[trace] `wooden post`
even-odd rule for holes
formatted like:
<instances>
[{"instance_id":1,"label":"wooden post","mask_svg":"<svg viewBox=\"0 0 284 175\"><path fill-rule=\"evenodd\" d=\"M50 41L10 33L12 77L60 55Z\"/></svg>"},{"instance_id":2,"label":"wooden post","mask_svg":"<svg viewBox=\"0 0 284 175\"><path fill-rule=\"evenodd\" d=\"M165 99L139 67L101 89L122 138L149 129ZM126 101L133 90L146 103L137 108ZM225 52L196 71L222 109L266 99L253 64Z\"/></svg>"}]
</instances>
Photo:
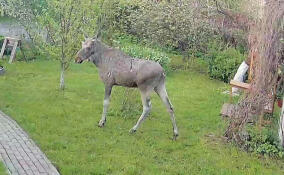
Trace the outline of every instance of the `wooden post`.
<instances>
[{"instance_id":1,"label":"wooden post","mask_svg":"<svg viewBox=\"0 0 284 175\"><path fill-rule=\"evenodd\" d=\"M7 38L6 37L3 43L0 55L0 58L3 59L4 52L6 47L7 42Z\"/></svg>"}]
</instances>

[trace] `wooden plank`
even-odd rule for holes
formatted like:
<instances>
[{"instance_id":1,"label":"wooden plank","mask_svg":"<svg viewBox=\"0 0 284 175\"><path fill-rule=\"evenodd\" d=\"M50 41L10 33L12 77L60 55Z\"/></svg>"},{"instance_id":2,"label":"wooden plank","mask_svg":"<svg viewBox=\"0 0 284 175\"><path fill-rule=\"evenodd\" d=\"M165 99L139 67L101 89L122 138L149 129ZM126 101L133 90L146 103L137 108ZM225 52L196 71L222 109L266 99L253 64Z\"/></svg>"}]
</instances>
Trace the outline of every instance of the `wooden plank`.
<instances>
[{"instance_id":1,"label":"wooden plank","mask_svg":"<svg viewBox=\"0 0 284 175\"><path fill-rule=\"evenodd\" d=\"M3 43L0 55L1 60L3 57L6 46L7 42L7 41L6 37Z\"/></svg>"},{"instance_id":2,"label":"wooden plank","mask_svg":"<svg viewBox=\"0 0 284 175\"><path fill-rule=\"evenodd\" d=\"M250 89L251 87L251 85L247 83L240 82L235 80L231 80L230 83L231 86L244 89Z\"/></svg>"},{"instance_id":3,"label":"wooden plank","mask_svg":"<svg viewBox=\"0 0 284 175\"><path fill-rule=\"evenodd\" d=\"M20 39L9 37L6 37L4 38L12 41L19 41Z\"/></svg>"}]
</instances>

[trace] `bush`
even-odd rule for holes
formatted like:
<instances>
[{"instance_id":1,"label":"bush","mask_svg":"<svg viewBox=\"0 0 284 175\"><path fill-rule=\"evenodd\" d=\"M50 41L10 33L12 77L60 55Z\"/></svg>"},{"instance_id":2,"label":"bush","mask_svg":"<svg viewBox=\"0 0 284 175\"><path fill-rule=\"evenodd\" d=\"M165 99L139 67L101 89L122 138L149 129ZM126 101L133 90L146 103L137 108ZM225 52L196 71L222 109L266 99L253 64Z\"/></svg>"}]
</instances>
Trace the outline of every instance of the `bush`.
<instances>
[{"instance_id":1,"label":"bush","mask_svg":"<svg viewBox=\"0 0 284 175\"><path fill-rule=\"evenodd\" d=\"M129 36L125 35L120 35L115 38L118 38L114 41L116 46L120 47L120 49L129 55L135 58L145 59L150 60L157 62L167 71L169 70L169 68L170 58L164 53L155 49L147 47L141 44L138 44L138 40L134 37Z\"/></svg>"},{"instance_id":2,"label":"bush","mask_svg":"<svg viewBox=\"0 0 284 175\"><path fill-rule=\"evenodd\" d=\"M284 154L283 149L278 146L278 139L274 136L277 135L271 128L265 128L261 130L258 129L254 127L249 127L248 130L249 138L246 143L246 147L249 152L253 152L258 154L265 155L273 157L283 158Z\"/></svg>"},{"instance_id":3,"label":"bush","mask_svg":"<svg viewBox=\"0 0 284 175\"><path fill-rule=\"evenodd\" d=\"M209 73L210 77L215 78L221 80L225 82L229 82L229 80L233 77L242 61L245 59L245 55L240 53L240 51L239 51L234 48L228 48L224 49L216 48L216 44L212 43L212 46L209 51L206 57L207 60L209 64Z\"/></svg>"},{"instance_id":4,"label":"bush","mask_svg":"<svg viewBox=\"0 0 284 175\"><path fill-rule=\"evenodd\" d=\"M158 3L153 1L134 1L130 3L122 3L116 6L115 21L115 27L123 32L137 36L139 38L148 40L155 44L165 47L173 48L180 51L187 52L189 51L191 54L195 54L199 52L206 52L208 42L215 37L213 30L206 18L206 9L202 7L202 5L197 2L191 1L182 1L162 2Z\"/></svg>"}]
</instances>

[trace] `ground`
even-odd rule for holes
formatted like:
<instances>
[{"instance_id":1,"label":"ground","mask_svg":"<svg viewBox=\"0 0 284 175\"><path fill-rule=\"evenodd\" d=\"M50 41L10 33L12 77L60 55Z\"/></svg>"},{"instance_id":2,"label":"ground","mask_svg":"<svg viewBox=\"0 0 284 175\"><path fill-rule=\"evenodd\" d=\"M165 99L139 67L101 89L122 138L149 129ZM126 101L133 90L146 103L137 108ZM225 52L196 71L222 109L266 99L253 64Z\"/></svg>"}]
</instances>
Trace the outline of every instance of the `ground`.
<instances>
[{"instance_id":1,"label":"ground","mask_svg":"<svg viewBox=\"0 0 284 175\"><path fill-rule=\"evenodd\" d=\"M6 175L6 173L7 175L6 170L2 162L0 162L0 175Z\"/></svg>"},{"instance_id":2,"label":"ground","mask_svg":"<svg viewBox=\"0 0 284 175\"><path fill-rule=\"evenodd\" d=\"M175 108L178 127L180 132L180 136L177 141L171 141L172 131L170 118L164 106L156 95L152 94L152 113L135 134L128 134L129 129L136 123L139 114L121 115L121 108L123 97L123 88L115 87L112 96L109 115L105 128L98 128L97 123L101 117L104 88L98 77L97 69L91 63L84 63L80 65L72 64L66 76L66 90L63 92L59 90L59 64L54 61L37 61L29 63L18 62L11 65L5 64L8 73L0 79L0 109L15 119L30 135L46 154L63 175L96 174L207 174L284 174L284 165L283 161L251 155L224 141L222 137L226 124L219 115L221 105L229 99L221 93L224 89L228 88L224 83L209 79L207 75L192 71L179 71L170 72L167 77L167 87L169 95ZM139 101L140 97L135 95L136 101Z\"/></svg>"}]
</instances>

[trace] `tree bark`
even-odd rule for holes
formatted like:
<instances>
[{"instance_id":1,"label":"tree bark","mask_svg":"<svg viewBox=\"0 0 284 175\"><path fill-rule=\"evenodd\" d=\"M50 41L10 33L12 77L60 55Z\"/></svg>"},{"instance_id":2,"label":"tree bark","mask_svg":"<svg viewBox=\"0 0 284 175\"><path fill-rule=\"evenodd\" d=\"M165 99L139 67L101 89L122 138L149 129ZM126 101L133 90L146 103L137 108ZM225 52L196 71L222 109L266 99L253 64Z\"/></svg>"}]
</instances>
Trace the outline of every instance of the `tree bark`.
<instances>
[{"instance_id":1,"label":"tree bark","mask_svg":"<svg viewBox=\"0 0 284 175\"><path fill-rule=\"evenodd\" d=\"M63 90L65 89L65 83L64 79L65 71L64 64L60 63L62 64L61 69L60 82L60 89Z\"/></svg>"},{"instance_id":2,"label":"tree bark","mask_svg":"<svg viewBox=\"0 0 284 175\"><path fill-rule=\"evenodd\" d=\"M283 148L284 146L284 105L282 105L282 108L280 116L279 129L279 138L280 144ZM284 102L284 98L283 96L283 100Z\"/></svg>"}]
</instances>

